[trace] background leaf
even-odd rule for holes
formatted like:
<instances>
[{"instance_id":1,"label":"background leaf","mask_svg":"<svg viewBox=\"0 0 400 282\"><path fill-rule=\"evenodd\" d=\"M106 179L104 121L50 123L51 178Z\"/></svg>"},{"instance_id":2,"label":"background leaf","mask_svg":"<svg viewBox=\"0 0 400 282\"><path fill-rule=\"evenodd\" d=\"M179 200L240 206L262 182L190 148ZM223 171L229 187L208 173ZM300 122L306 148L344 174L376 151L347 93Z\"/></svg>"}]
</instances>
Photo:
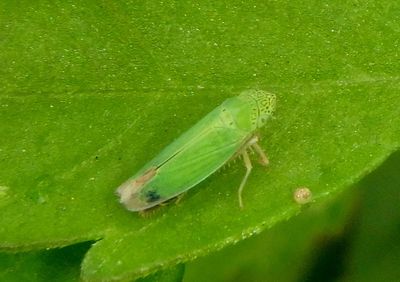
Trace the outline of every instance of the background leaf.
<instances>
[{"instance_id":1,"label":"background leaf","mask_svg":"<svg viewBox=\"0 0 400 282\"><path fill-rule=\"evenodd\" d=\"M316 202L331 198L371 171L399 147L400 97L398 46L397 2L387 0L379 3L290 2L165 3L55 2L51 4L2 2L0 8L0 61L3 67L0 72L0 131L4 137L0 141L0 245L3 249L16 251L58 247L89 240L98 240L85 256L82 276L88 280L134 278L203 255L246 238L298 213L301 208L292 201L292 193L298 186L307 186L312 190ZM144 218L123 209L114 195L114 189L181 133L224 100L249 88L260 88L278 94L276 118L262 132L262 144L272 163L267 170L257 167L252 174L244 194L245 211L239 210L236 200L236 189L244 172L240 163L213 176L188 193L180 203L163 207Z\"/></svg>"},{"instance_id":2,"label":"background leaf","mask_svg":"<svg viewBox=\"0 0 400 282\"><path fill-rule=\"evenodd\" d=\"M60 249L44 250L13 254L9 253L0 253L0 281L14 282L31 282L54 281L66 282L79 281L80 271L80 264L85 252L89 249L90 245L89 243L82 243Z\"/></svg>"}]
</instances>

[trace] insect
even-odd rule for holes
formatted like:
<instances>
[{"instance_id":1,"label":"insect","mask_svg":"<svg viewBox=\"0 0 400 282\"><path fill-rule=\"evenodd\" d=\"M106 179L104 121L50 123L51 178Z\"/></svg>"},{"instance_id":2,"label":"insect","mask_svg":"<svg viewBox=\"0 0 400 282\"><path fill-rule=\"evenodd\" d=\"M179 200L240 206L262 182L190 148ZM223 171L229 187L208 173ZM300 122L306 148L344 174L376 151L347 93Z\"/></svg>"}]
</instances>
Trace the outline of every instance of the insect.
<instances>
[{"instance_id":1,"label":"insect","mask_svg":"<svg viewBox=\"0 0 400 282\"><path fill-rule=\"evenodd\" d=\"M249 157L248 150L254 150L259 154L261 165L267 165L269 161L258 143L259 137L256 131L263 126L271 116L275 109L276 99L275 95L261 90L248 90L243 92L238 96L230 98L226 100L168 146L164 150L118 188L117 193L120 197L120 201L129 211L141 211L155 206L179 195L197 184L209 176L230 160L242 155L246 169L246 173L239 187L238 194L240 207L243 207L242 192L249 175L252 169L252 165Z\"/></svg>"}]
</instances>

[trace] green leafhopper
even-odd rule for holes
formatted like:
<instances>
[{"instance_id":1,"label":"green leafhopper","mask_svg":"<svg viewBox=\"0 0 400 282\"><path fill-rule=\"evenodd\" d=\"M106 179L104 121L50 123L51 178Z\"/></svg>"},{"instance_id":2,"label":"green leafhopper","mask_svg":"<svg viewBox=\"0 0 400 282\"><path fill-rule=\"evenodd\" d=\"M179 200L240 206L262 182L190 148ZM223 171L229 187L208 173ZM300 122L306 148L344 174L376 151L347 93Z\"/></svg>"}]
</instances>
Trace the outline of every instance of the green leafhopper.
<instances>
[{"instance_id":1,"label":"green leafhopper","mask_svg":"<svg viewBox=\"0 0 400 282\"><path fill-rule=\"evenodd\" d=\"M271 116L275 108L276 98L274 94L259 90L249 90L243 92L238 96L226 100L168 146L164 150L118 188L117 192L120 197L120 201L129 211L140 211L150 208L177 196L194 186L209 176L230 160L242 155L246 169L246 173L239 187L238 195L240 208L242 205L242 191L252 168L251 162L248 153L248 149L253 149L260 155L260 164L268 165L268 159L259 145L256 130L264 125Z\"/></svg>"}]
</instances>

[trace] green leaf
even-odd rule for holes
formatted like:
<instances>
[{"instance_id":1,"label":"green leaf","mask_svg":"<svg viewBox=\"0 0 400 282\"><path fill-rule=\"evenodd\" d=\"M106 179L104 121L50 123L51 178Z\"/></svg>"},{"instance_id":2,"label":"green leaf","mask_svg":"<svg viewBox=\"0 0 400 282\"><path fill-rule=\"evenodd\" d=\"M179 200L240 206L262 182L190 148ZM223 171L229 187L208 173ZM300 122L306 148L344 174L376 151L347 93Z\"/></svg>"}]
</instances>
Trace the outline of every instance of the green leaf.
<instances>
[{"instance_id":1,"label":"green leaf","mask_svg":"<svg viewBox=\"0 0 400 282\"><path fill-rule=\"evenodd\" d=\"M81 243L74 245L59 249L44 250L13 254L7 253L0 253L0 281L15 282L33 282L56 281L64 282L79 281L80 271L80 263L84 255L90 247L90 243Z\"/></svg>"},{"instance_id":2,"label":"green leaf","mask_svg":"<svg viewBox=\"0 0 400 282\"><path fill-rule=\"evenodd\" d=\"M187 265L185 273L185 282L196 281L223 281L242 280L257 281L265 279L284 281L336 280L340 277L348 277L357 281L375 281L384 277L391 281L398 277L398 234L397 225L399 213L397 208L397 188L400 181L400 176L397 172L400 162L400 156L398 152L370 175L357 184L358 189L353 189L331 202L323 202L316 205L306 206L302 214L278 225L258 235L203 258ZM58 250L52 250L13 255L0 254L0 281L48 281L50 277L59 281L77 281L80 258L91 244L78 244ZM149 276L139 281L159 281L163 278L167 281L181 281L182 265L175 268ZM376 260L378 255L380 259L378 264Z\"/></svg>"},{"instance_id":3,"label":"green leaf","mask_svg":"<svg viewBox=\"0 0 400 282\"><path fill-rule=\"evenodd\" d=\"M256 1L218 4L214 2L161 4L157 2L93 3L56 2L52 5L33 3L18 4L4 0L0 5L0 60L3 66L0 73L0 220L0 248L16 251L58 247L89 240L98 240L84 257L82 277L86 280L130 279L143 276L214 251L253 235L300 212L301 207L292 200L292 193L299 186L310 187L316 202L331 198L371 171L399 147L400 129L399 61L395 60L398 22L394 11L399 8L397 2L388 0L379 3L341 2L270 2ZM162 207L145 217L125 211L114 194L115 188L178 136L225 99L249 88L259 88L276 93L278 97L276 117L261 133L263 145L272 163L267 169L255 166L244 192L244 211L238 208L236 190L245 171L239 163L211 177L193 189L178 203Z\"/></svg>"},{"instance_id":4,"label":"green leaf","mask_svg":"<svg viewBox=\"0 0 400 282\"><path fill-rule=\"evenodd\" d=\"M11 281L22 282L27 281L31 282L54 281L64 281L68 282L75 281L80 281L80 264L85 252L90 248L90 243L85 242L59 249L55 249L13 254L8 253L0 253L0 281L13 282ZM178 282L182 281L184 270L184 265L179 264L171 268L137 280L137 282L149 282L153 281L160 282Z\"/></svg>"}]
</instances>

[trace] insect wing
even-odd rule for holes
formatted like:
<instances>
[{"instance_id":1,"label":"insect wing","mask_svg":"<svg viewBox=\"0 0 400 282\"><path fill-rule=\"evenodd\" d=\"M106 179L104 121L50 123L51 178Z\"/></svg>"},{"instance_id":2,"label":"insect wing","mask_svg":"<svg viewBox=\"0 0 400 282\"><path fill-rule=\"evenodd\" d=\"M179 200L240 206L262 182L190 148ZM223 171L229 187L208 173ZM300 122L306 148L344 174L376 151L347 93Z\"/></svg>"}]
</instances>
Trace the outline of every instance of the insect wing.
<instances>
[{"instance_id":1,"label":"insect wing","mask_svg":"<svg viewBox=\"0 0 400 282\"><path fill-rule=\"evenodd\" d=\"M121 201L129 210L138 211L150 208L178 195L192 187L214 172L231 158L238 150L246 139L242 132L226 128L219 127L212 130L207 130L205 135L199 136L191 144L191 146L187 146L165 162L160 167L150 167L146 172L135 178L130 179L120 186L118 192L121 197Z\"/></svg>"},{"instance_id":2,"label":"insect wing","mask_svg":"<svg viewBox=\"0 0 400 282\"><path fill-rule=\"evenodd\" d=\"M158 168L156 175L143 187L142 194L146 197L146 201L154 200L158 203L173 197L189 189L203 180L227 162L237 151L242 145L245 138L242 133L228 128L215 128L215 130L210 131L184 150L180 152L173 158Z\"/></svg>"},{"instance_id":3,"label":"insect wing","mask_svg":"<svg viewBox=\"0 0 400 282\"><path fill-rule=\"evenodd\" d=\"M166 147L155 157L150 161L143 166L131 179L134 179L140 176L151 168L160 166L181 151L186 147L188 147L200 137L206 134L211 130L216 123L216 117L220 111L219 107L218 107L208 114L188 130L182 134L175 140Z\"/></svg>"},{"instance_id":4,"label":"insect wing","mask_svg":"<svg viewBox=\"0 0 400 282\"><path fill-rule=\"evenodd\" d=\"M158 155L144 166L141 170L118 188L118 193L121 197L120 201L130 210L137 211L149 208L176 196L192 187L214 172L231 158L242 146L252 132L238 127L236 112L243 107L248 108L249 104L236 97L227 100L207 115L196 124L168 146Z\"/></svg>"}]
</instances>

